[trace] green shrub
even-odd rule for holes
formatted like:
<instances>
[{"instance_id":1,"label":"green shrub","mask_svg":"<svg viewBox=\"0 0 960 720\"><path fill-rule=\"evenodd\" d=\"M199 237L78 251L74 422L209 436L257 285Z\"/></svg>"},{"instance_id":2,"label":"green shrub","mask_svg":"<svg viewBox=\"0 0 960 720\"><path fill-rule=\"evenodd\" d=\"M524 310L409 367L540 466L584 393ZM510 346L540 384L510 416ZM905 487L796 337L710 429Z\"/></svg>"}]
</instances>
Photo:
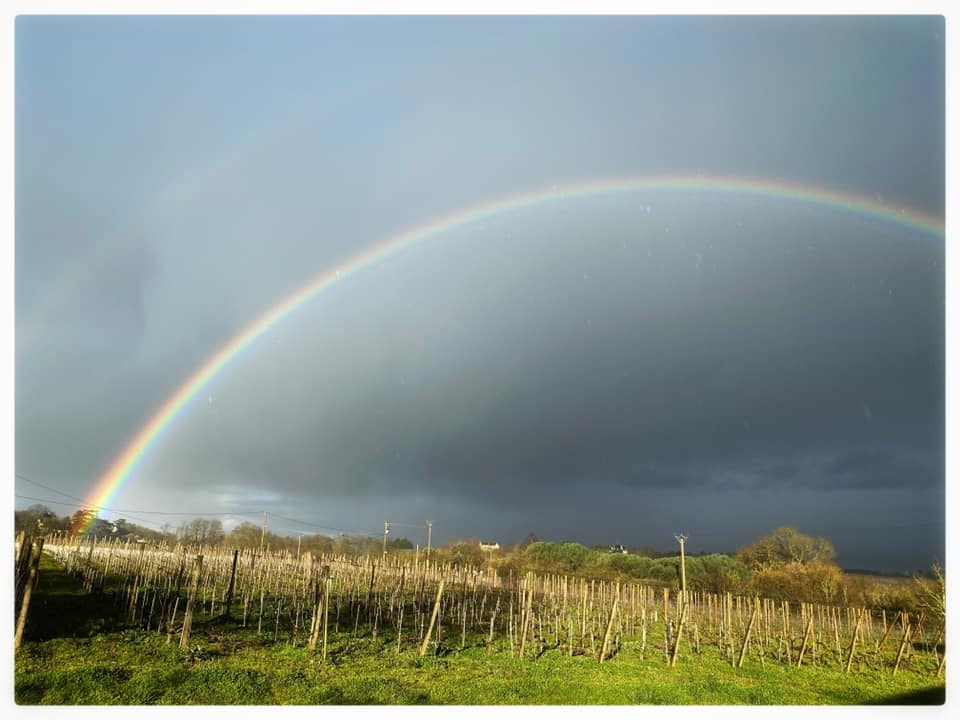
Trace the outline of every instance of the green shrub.
<instances>
[{"instance_id":1,"label":"green shrub","mask_svg":"<svg viewBox=\"0 0 960 720\"><path fill-rule=\"evenodd\" d=\"M641 557L636 555L612 554L608 554L606 562L613 570L636 579L640 579L649 577L653 561L647 557Z\"/></svg>"},{"instance_id":2,"label":"green shrub","mask_svg":"<svg viewBox=\"0 0 960 720\"><path fill-rule=\"evenodd\" d=\"M542 541L537 541L527 546L523 553L528 565L527 569L549 572L574 572L589 563L595 552L578 543L565 543L561 544Z\"/></svg>"},{"instance_id":3,"label":"green shrub","mask_svg":"<svg viewBox=\"0 0 960 720\"><path fill-rule=\"evenodd\" d=\"M713 593L728 593L739 594L747 587L751 574L749 568L743 563L729 556L721 554L712 554L698 558L702 569L692 589Z\"/></svg>"}]
</instances>

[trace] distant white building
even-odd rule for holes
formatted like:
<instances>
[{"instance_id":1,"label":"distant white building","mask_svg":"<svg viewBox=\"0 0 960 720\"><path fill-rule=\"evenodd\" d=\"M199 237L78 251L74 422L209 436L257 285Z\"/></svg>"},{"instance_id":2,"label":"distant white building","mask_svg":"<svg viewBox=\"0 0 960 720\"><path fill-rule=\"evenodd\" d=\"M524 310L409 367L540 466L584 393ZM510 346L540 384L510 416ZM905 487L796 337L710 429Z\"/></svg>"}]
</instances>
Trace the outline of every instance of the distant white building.
<instances>
[{"instance_id":1,"label":"distant white building","mask_svg":"<svg viewBox=\"0 0 960 720\"><path fill-rule=\"evenodd\" d=\"M618 544L613 545L609 546L609 553L614 554L627 554L628 552L624 545Z\"/></svg>"},{"instance_id":2,"label":"distant white building","mask_svg":"<svg viewBox=\"0 0 960 720\"><path fill-rule=\"evenodd\" d=\"M479 546L481 550L490 552L501 549L498 543L493 543L482 541L480 541Z\"/></svg>"}]
</instances>

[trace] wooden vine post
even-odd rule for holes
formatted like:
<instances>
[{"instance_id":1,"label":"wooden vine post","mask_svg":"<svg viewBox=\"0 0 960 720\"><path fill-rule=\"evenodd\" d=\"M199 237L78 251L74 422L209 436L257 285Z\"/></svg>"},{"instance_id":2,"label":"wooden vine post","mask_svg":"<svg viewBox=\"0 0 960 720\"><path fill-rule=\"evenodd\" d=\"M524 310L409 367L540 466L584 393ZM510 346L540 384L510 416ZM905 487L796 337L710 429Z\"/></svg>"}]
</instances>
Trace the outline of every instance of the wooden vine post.
<instances>
[{"instance_id":1,"label":"wooden vine post","mask_svg":"<svg viewBox=\"0 0 960 720\"><path fill-rule=\"evenodd\" d=\"M796 664L797 667L801 667L803 656L807 647L814 620L814 616L811 612L803 638Z\"/></svg>"},{"instance_id":2,"label":"wooden vine post","mask_svg":"<svg viewBox=\"0 0 960 720\"><path fill-rule=\"evenodd\" d=\"M308 643L308 649L311 653L315 652L319 637L321 625L322 612L323 612L325 603L319 597L320 593L318 587L314 586L314 617Z\"/></svg>"},{"instance_id":3,"label":"wooden vine post","mask_svg":"<svg viewBox=\"0 0 960 720\"><path fill-rule=\"evenodd\" d=\"M750 620L746 629L741 647L737 664L738 668L742 667L745 657L747 648L752 630L756 621L757 615L757 610L758 606L755 605L753 613L751 615Z\"/></svg>"},{"instance_id":4,"label":"wooden vine post","mask_svg":"<svg viewBox=\"0 0 960 720\"><path fill-rule=\"evenodd\" d=\"M229 617L235 589L235 580L238 557L238 549L235 548L233 552L232 567L225 604L224 613L224 617Z\"/></svg>"},{"instance_id":5,"label":"wooden vine post","mask_svg":"<svg viewBox=\"0 0 960 720\"><path fill-rule=\"evenodd\" d=\"M603 641L599 658L599 663L603 663L609 648L612 630L618 607L619 599L619 582L617 585L617 589Z\"/></svg>"},{"instance_id":6,"label":"wooden vine post","mask_svg":"<svg viewBox=\"0 0 960 720\"><path fill-rule=\"evenodd\" d=\"M851 668L858 635L861 627L864 612L862 609L858 614L857 620L852 638L847 661L845 668L845 673L849 673Z\"/></svg>"},{"instance_id":7,"label":"wooden vine post","mask_svg":"<svg viewBox=\"0 0 960 720\"><path fill-rule=\"evenodd\" d=\"M332 576L329 571L329 567L325 568L326 579L323 604L323 629L322 652L322 662L325 663L327 655L328 623L329 600L332 583Z\"/></svg>"},{"instance_id":8,"label":"wooden vine post","mask_svg":"<svg viewBox=\"0 0 960 720\"><path fill-rule=\"evenodd\" d=\"M684 602L681 612L672 651L670 658L669 665L671 667L675 666L677 658L681 635L687 616L688 607Z\"/></svg>"},{"instance_id":9,"label":"wooden vine post","mask_svg":"<svg viewBox=\"0 0 960 720\"><path fill-rule=\"evenodd\" d=\"M885 613L884 611L884 622L885 628L882 637L876 644L875 652L879 653L888 636L895 624L897 616L893 617L888 625L886 622Z\"/></svg>"},{"instance_id":10,"label":"wooden vine post","mask_svg":"<svg viewBox=\"0 0 960 720\"><path fill-rule=\"evenodd\" d=\"M196 560L187 605L185 611L183 628L179 647L184 650L189 646L189 642L192 624L193 611L197 592L198 589L203 558L202 554L198 554Z\"/></svg>"},{"instance_id":11,"label":"wooden vine post","mask_svg":"<svg viewBox=\"0 0 960 720\"><path fill-rule=\"evenodd\" d=\"M896 674L900 664L911 633L911 625L909 621L904 621L904 631L897 654L893 670L893 674Z\"/></svg>"},{"instance_id":12,"label":"wooden vine post","mask_svg":"<svg viewBox=\"0 0 960 720\"><path fill-rule=\"evenodd\" d=\"M39 565L42 554L44 540L41 538L31 543L30 556L29 573L24 586L19 615L15 632L15 652L20 647L26 623L32 591L37 579L39 571Z\"/></svg>"},{"instance_id":13,"label":"wooden vine post","mask_svg":"<svg viewBox=\"0 0 960 720\"><path fill-rule=\"evenodd\" d=\"M428 628L423 641L419 650L419 656L424 656L426 652L435 622L439 611L444 585L444 579L441 579L439 583L437 594L432 613Z\"/></svg>"},{"instance_id":14,"label":"wooden vine post","mask_svg":"<svg viewBox=\"0 0 960 720\"><path fill-rule=\"evenodd\" d=\"M528 587L526 591L525 603L522 609L521 634L518 657L523 658L524 654L526 638L532 612L532 607L533 589ZM529 586L529 577L528 584Z\"/></svg>"}]
</instances>

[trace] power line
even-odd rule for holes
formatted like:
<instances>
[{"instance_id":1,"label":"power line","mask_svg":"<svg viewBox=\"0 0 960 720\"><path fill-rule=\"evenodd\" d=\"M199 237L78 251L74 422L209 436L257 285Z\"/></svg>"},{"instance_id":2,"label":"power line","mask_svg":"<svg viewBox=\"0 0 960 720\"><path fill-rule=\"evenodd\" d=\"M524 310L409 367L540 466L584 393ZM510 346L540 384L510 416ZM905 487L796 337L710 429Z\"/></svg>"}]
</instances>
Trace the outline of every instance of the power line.
<instances>
[{"instance_id":1,"label":"power line","mask_svg":"<svg viewBox=\"0 0 960 720\"><path fill-rule=\"evenodd\" d=\"M114 508L102 505L97 505L92 503L80 502L81 506L86 508L116 513L122 513L126 514L133 513L167 516L221 516L244 515L253 515L261 513L263 511L255 510L245 511L241 510L225 511L160 511L137 509L132 509ZM69 505L76 506L76 503L57 503L63 505ZM26 496L16 495L28 499L33 499Z\"/></svg>"},{"instance_id":2,"label":"power line","mask_svg":"<svg viewBox=\"0 0 960 720\"><path fill-rule=\"evenodd\" d=\"M285 520L325 530L330 530L347 534L364 535L371 537L379 537L380 533L373 533L357 530L352 530L321 525L316 523L280 515L267 510L267 514L278 519Z\"/></svg>"},{"instance_id":3,"label":"power line","mask_svg":"<svg viewBox=\"0 0 960 720\"><path fill-rule=\"evenodd\" d=\"M65 493L52 487L46 485L20 474L15 474L15 477L53 492L59 495L76 500L82 503L86 502L81 498Z\"/></svg>"},{"instance_id":4,"label":"power line","mask_svg":"<svg viewBox=\"0 0 960 720\"><path fill-rule=\"evenodd\" d=\"M99 509L108 510L112 512L121 512L123 513L132 512L161 515L178 516L221 516L244 515L255 515L263 511L254 510L246 511L241 510L227 511L193 511L189 512L179 511L175 512L171 511L128 510L120 509L112 509L100 505Z\"/></svg>"},{"instance_id":5,"label":"power line","mask_svg":"<svg viewBox=\"0 0 960 720\"><path fill-rule=\"evenodd\" d=\"M20 473L15 473L16 478L27 482L67 498L78 501L82 507L118 514L122 514L133 520L163 530L165 526L138 515L142 514L179 516L180 515L194 515L194 513L170 512L143 510L134 510L111 508L104 506L97 506L87 502L83 499L30 478ZM22 495L17 495L17 497L53 504L76 507L73 503L65 503ZM234 517L234 513L224 514L228 517Z\"/></svg>"},{"instance_id":6,"label":"power line","mask_svg":"<svg viewBox=\"0 0 960 720\"><path fill-rule=\"evenodd\" d=\"M75 503L68 503L18 494L14 496L23 499L32 500L44 503L71 507L76 507ZM156 521L138 517L129 513L123 513L131 518L145 524L154 526L162 529L162 525L158 525Z\"/></svg>"},{"instance_id":7,"label":"power line","mask_svg":"<svg viewBox=\"0 0 960 720\"><path fill-rule=\"evenodd\" d=\"M76 503L68 503L18 494L14 496L24 499L33 500L48 504L60 505L68 507L77 507ZM146 524L156 526L156 522L145 518L142 518L130 513L123 513L130 518Z\"/></svg>"},{"instance_id":8,"label":"power line","mask_svg":"<svg viewBox=\"0 0 960 720\"><path fill-rule=\"evenodd\" d=\"M15 477L76 501L83 507L99 511L127 514L131 519L137 519L144 523L157 524L142 518L138 518L132 513L166 516L188 516L192 517L207 516L220 516L247 521L237 516L250 515L259 515L262 511L278 519L324 530L353 535L360 535L370 537L379 537L379 533L333 527L261 510L240 510L204 512L200 511L165 511L115 508L91 503L83 499L39 482L17 472ZM66 503L16 494L20 498L64 506L77 507L76 503ZM401 523L390 523L398 526L416 528L424 528L423 524L417 525Z\"/></svg>"},{"instance_id":9,"label":"power line","mask_svg":"<svg viewBox=\"0 0 960 720\"><path fill-rule=\"evenodd\" d=\"M97 506L89 504L84 504L91 509L125 514L130 518L157 527L162 527L156 521L138 517L132 513L147 513L163 515L187 515L192 516L215 515L222 516L238 520L247 521L240 515L257 513L262 511L243 511L206 513L196 512L173 512L134 510L124 510L112 509L105 506ZM327 530L348 534L372 537L378 537L376 533L326 526L277 514L268 511L267 514L278 519ZM70 503L20 494L14 494L17 498L68 507L77 507L76 503ZM73 497L63 493L59 493L68 497Z\"/></svg>"},{"instance_id":10,"label":"power line","mask_svg":"<svg viewBox=\"0 0 960 720\"><path fill-rule=\"evenodd\" d=\"M103 505L98 505L89 502L82 498L68 494L17 473L16 477L49 490L65 497L79 501L85 507L119 513L136 513L156 515L187 516L232 515L244 515L259 514L262 510L247 510L213 511L208 512L196 511L185 512L181 511L164 511L114 508Z\"/></svg>"}]
</instances>

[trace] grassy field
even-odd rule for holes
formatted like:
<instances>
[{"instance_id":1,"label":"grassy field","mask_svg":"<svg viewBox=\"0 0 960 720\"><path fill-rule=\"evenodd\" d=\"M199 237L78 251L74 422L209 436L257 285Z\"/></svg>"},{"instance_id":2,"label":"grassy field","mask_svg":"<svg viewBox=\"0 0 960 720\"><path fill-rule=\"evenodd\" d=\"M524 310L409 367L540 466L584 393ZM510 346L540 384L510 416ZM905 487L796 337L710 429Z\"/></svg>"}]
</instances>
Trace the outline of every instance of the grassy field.
<instances>
[{"instance_id":1,"label":"grassy field","mask_svg":"<svg viewBox=\"0 0 960 720\"><path fill-rule=\"evenodd\" d=\"M346 632L332 638L326 665L306 650L246 632L229 619L196 622L189 650L182 650L156 633L126 629L109 596L87 595L58 565L44 558L23 646L15 659L15 698L19 704L611 704L926 704L943 702L944 682L916 672L889 673L864 668L848 675L838 667L788 667L752 660L739 670L708 654L680 658L675 668L665 666L662 652L649 647L643 659L636 644L626 642L615 657L601 665L594 659L547 649L538 659L522 661L505 652L488 653L480 640L462 650L441 647L438 654L420 658L408 649L398 655L390 639L353 638Z\"/></svg>"}]
</instances>

